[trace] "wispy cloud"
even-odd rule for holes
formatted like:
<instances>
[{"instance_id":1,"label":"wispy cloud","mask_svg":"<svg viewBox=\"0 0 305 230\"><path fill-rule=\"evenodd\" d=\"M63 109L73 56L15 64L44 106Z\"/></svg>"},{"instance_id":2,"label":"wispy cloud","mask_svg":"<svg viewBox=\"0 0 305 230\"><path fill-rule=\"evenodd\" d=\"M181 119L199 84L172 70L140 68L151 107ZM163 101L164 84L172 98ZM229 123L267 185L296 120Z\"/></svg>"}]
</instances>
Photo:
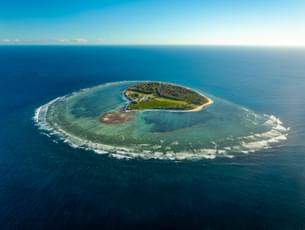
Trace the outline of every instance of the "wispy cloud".
<instances>
[{"instance_id":1,"label":"wispy cloud","mask_svg":"<svg viewBox=\"0 0 305 230\"><path fill-rule=\"evenodd\" d=\"M87 43L90 41L88 39L80 38L79 38L72 39L72 42L81 43Z\"/></svg>"},{"instance_id":2,"label":"wispy cloud","mask_svg":"<svg viewBox=\"0 0 305 230\"><path fill-rule=\"evenodd\" d=\"M54 39L54 42L63 43L88 43L89 41L88 39L82 38L76 38L68 39L64 38L66 39Z\"/></svg>"},{"instance_id":3,"label":"wispy cloud","mask_svg":"<svg viewBox=\"0 0 305 230\"><path fill-rule=\"evenodd\" d=\"M97 39L77 38L68 38L48 39L38 39L34 40L28 39L20 39L12 38L14 39L7 38L3 38L5 39L0 39L0 43L9 44L14 44L18 43L23 44L100 44L104 43L104 39L99 38Z\"/></svg>"},{"instance_id":4,"label":"wispy cloud","mask_svg":"<svg viewBox=\"0 0 305 230\"><path fill-rule=\"evenodd\" d=\"M0 42L7 43L19 43L20 41L20 39L9 39L5 38L5 39L0 40Z\"/></svg>"}]
</instances>

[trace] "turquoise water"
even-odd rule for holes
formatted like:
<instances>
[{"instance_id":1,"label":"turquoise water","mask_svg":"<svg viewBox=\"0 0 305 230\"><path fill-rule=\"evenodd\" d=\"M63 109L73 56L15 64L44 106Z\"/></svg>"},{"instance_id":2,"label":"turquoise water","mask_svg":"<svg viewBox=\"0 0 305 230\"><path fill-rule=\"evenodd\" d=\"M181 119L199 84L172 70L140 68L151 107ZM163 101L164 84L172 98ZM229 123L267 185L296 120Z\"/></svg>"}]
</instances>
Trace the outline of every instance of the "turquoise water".
<instances>
[{"instance_id":1,"label":"turquoise water","mask_svg":"<svg viewBox=\"0 0 305 230\"><path fill-rule=\"evenodd\" d=\"M290 229L305 229L305 90L305 49L228 47L96 47L16 46L7 47L1 46L0 51L0 230L23 229L241 229ZM264 148L247 153L226 152L231 158L218 155L213 159L178 160L133 158L129 159L119 159L108 154L98 154L94 151L74 148L60 138L38 128L33 118L36 109L56 98L109 82L119 82L125 80L151 80L171 82L200 90L215 99L216 103L201 113L183 115L164 113L161 118L153 113L145 113L145 127L150 127L149 133L170 133L178 131L180 140L188 133L181 130L207 123L212 127L210 112L215 111L218 123L223 106L230 107L232 116L223 118L226 125L230 124L226 119L237 118L238 113L232 112L247 109L262 118L273 116L274 121L282 120L282 127L289 128L287 139L276 143L270 143L271 148ZM78 119L82 117L97 117L103 106L110 110L115 109L110 101L103 99L103 103L92 104L95 100L83 101L96 109L84 110L80 105L69 111ZM238 124L238 130L250 129L243 124ZM227 127L231 134L235 127ZM220 133L215 128L215 135Z\"/></svg>"},{"instance_id":2,"label":"turquoise water","mask_svg":"<svg viewBox=\"0 0 305 230\"><path fill-rule=\"evenodd\" d=\"M287 139L288 129L284 127L279 119L275 117L256 113L246 108L209 95L215 103L200 111L194 112L152 111L137 111L131 121L118 124L104 124L99 121L99 117L106 112L118 111L125 108L127 102L122 96L123 91L137 82L122 82L110 83L82 90L63 97L58 98L38 108L34 118L39 128L47 133L55 134L73 147L83 148L118 158L130 159L139 157L145 159L189 160L206 158L213 159L218 156L233 158L235 154L253 152L271 147ZM203 94L203 89L196 89Z\"/></svg>"}]
</instances>

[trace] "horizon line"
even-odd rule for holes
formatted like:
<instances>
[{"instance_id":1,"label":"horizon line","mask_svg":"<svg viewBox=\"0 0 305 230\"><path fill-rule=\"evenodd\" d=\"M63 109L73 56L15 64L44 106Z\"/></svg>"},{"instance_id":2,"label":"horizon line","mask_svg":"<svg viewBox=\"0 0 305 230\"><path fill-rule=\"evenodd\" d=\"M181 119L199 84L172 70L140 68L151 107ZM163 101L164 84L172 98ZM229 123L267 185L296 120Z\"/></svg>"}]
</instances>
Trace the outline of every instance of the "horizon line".
<instances>
[{"instance_id":1,"label":"horizon line","mask_svg":"<svg viewBox=\"0 0 305 230\"><path fill-rule=\"evenodd\" d=\"M21 43L23 42L17 43L10 43L0 42L0 46L182 46L192 46L219 47L259 47L290 48L305 48L305 43L304 45L284 44L275 44L277 45L269 44L220 44L214 43L216 44L202 43L195 44L185 43L179 43L175 44L175 43L170 44L166 43L149 43L145 44L139 43L140 44L126 43Z\"/></svg>"}]
</instances>

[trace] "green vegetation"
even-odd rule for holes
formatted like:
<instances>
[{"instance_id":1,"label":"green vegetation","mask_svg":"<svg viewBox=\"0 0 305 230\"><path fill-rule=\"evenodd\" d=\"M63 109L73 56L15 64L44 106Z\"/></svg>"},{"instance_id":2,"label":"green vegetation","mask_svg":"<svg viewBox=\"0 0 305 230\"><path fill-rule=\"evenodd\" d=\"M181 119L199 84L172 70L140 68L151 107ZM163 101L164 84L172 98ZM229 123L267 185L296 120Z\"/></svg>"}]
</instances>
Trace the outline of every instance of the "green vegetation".
<instances>
[{"instance_id":1,"label":"green vegetation","mask_svg":"<svg viewBox=\"0 0 305 230\"><path fill-rule=\"evenodd\" d=\"M127 108L129 110L157 109L185 110L192 110L210 104L211 100L207 97L203 96L196 92L186 88L179 86L170 84L154 82L144 82L131 86L124 91L124 95L130 100L130 102Z\"/></svg>"}]
</instances>

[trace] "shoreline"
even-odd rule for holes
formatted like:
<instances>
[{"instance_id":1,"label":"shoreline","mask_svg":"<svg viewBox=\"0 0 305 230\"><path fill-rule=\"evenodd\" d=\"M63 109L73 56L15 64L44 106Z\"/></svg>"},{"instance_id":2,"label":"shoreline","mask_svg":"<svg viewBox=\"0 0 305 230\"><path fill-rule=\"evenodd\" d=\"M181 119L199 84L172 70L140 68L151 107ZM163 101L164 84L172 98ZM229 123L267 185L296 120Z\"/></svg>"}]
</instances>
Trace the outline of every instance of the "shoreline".
<instances>
[{"instance_id":1,"label":"shoreline","mask_svg":"<svg viewBox=\"0 0 305 230\"><path fill-rule=\"evenodd\" d=\"M194 109L190 110L186 110L185 112L196 112L200 111L205 108L209 106L215 102L211 99L205 96L208 100L208 102Z\"/></svg>"},{"instance_id":2,"label":"shoreline","mask_svg":"<svg viewBox=\"0 0 305 230\"><path fill-rule=\"evenodd\" d=\"M189 110L168 109L127 109L129 104L129 103L133 102L125 95L126 90L125 89L122 93L122 96L123 100L127 102L127 104L124 108L124 112L132 112L143 111L143 112L147 111L152 112L156 111L173 112L181 112L179 113L186 112L196 112L200 111L214 103L214 102L212 99L198 91L189 87L187 87L180 85L172 83L164 82L158 82L160 83L164 83L169 85L181 87L194 92L207 99L208 101L205 103L201 105L196 108ZM138 81L141 82L155 82L153 81Z\"/></svg>"},{"instance_id":3,"label":"shoreline","mask_svg":"<svg viewBox=\"0 0 305 230\"><path fill-rule=\"evenodd\" d=\"M212 99L208 98L208 102L202 105L197 107L197 108L190 110L183 110L167 109L149 109L135 110L131 110L127 109L128 104L125 106L124 111L125 112L142 112L140 111L147 112L156 112L160 111L167 112L184 113L193 112L198 112L209 106L215 102Z\"/></svg>"}]
</instances>

